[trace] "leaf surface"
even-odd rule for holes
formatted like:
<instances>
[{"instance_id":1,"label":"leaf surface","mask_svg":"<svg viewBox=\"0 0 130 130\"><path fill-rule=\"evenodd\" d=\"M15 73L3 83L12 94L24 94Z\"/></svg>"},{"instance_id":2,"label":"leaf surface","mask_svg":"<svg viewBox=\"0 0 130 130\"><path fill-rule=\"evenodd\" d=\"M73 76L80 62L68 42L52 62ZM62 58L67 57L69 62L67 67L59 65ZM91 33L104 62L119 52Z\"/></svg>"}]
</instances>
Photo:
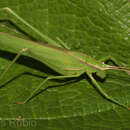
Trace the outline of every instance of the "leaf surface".
<instances>
[{"instance_id":1,"label":"leaf surface","mask_svg":"<svg viewBox=\"0 0 130 130\"><path fill-rule=\"evenodd\" d=\"M130 111L118 106L103 98L97 90L94 87L87 76L83 76L76 81L65 85L59 85L64 83L58 80L49 81L46 85L50 87L36 96L25 105L16 105L14 103L23 101L44 79L45 76L54 75L55 73L46 66L39 62L28 57L21 56L17 63L12 66L8 73L0 83L0 97L1 105L0 114L1 122L0 127L14 130L18 128L22 130L23 126L25 130L30 128L32 130L38 128L42 128L46 130L121 130L130 130ZM129 30L129 0L70 0L66 1L60 0L52 0L54 1L44 0L1 0L0 3L0 8L4 7L8 7L12 9L23 18L43 33L55 40L58 37L74 50L83 52L97 59L100 59L110 55L114 57L118 61L120 66L126 66L130 67L130 41L128 36ZM106 79L102 82L98 80L97 81L102 87L105 92L122 103L130 106L130 77L123 72L115 71L108 71ZM34 40L42 42L46 42L30 29L24 25L14 17L2 11L0 13L0 24L3 24L14 30L26 32L22 37L26 39ZM16 54L8 53L8 47L5 51L0 47L0 72L1 74ZM10 29L0 26L1 30L10 34L21 36L22 35L12 32Z\"/></svg>"}]
</instances>

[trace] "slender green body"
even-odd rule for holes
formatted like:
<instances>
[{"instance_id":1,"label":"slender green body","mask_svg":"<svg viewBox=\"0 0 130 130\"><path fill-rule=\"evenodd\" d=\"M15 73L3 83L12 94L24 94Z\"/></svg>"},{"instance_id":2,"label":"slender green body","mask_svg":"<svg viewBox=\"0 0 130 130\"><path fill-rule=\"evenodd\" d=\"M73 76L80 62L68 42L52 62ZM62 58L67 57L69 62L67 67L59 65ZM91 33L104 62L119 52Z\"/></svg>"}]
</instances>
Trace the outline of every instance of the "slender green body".
<instances>
[{"instance_id":1,"label":"slender green body","mask_svg":"<svg viewBox=\"0 0 130 130\"><path fill-rule=\"evenodd\" d=\"M95 79L92 77L92 73L96 73L102 78L104 78L106 74L105 71L105 70L110 69L121 70L127 72L127 70L130 74L130 71L121 67L110 66L98 61L87 55L83 53L79 52L72 51L48 45L41 44L26 40L16 37L9 35L5 33L0 32L0 48L8 48L8 51L18 53L18 54L16 57L3 73L3 74L0 78L1 80L3 76L6 73L10 67L16 60L20 55L21 50L25 50L27 49L28 50L22 53L22 54L33 58L38 60L45 64L49 67L51 68L62 75L64 76L55 76L49 77L43 81L35 91L23 102L17 103L19 104L23 104L30 100L34 95L37 90L45 84L45 82L49 80L50 79L59 79L64 78L77 77L84 73L88 74L88 75L94 84L104 97L105 97L113 102L126 108L128 109L130 108L125 105L120 103L109 96L105 93L97 83ZM44 90L46 88L45 86Z\"/></svg>"},{"instance_id":2,"label":"slender green body","mask_svg":"<svg viewBox=\"0 0 130 130\"><path fill-rule=\"evenodd\" d=\"M20 21L31 29L45 40L49 45L47 45L34 42L22 39L0 32L0 49L3 49L8 48L8 51L12 52L17 53L16 57L13 60L8 66L5 70L0 77L0 81L1 80L11 67L20 56L22 54L33 58L38 60L43 63L57 72L61 74L61 76L51 76L46 78L31 94L31 95L22 102L16 103L19 104L23 104L29 101L36 93L41 87L44 87L44 90L47 89L47 86L43 86L48 80L53 79L59 79L77 77L84 73L86 73L91 80L92 82L102 95L107 99L112 102L125 108L130 109L127 105L123 104L116 100L111 97L104 92L98 83L97 83L92 74L95 73L101 78L103 78L107 75L105 70L111 69L112 70L120 70L125 72L130 75L130 69L128 68L117 66L112 66L105 64L103 63L105 62L98 61L89 56L85 54L80 52L70 51L68 46L65 45L63 41L59 40L60 44L43 34L34 27L32 26L23 19L12 10L10 8L6 7L1 9L0 10L6 11L15 17ZM110 59L115 62L115 61L118 62L112 57L106 57L103 61L110 60ZM61 49L63 48L61 47L65 48L67 49ZM50 45L52 45L54 46L50 46Z\"/></svg>"},{"instance_id":3,"label":"slender green body","mask_svg":"<svg viewBox=\"0 0 130 130\"><path fill-rule=\"evenodd\" d=\"M83 53L79 52L71 51L64 49L48 45L44 44L41 44L26 40L3 33L0 32L0 46L2 46L2 45L7 47L10 48L10 51L18 53L19 52L24 48L28 48L28 51L22 54L33 58L34 58L40 61L48 66L59 73L63 75L72 75L81 74L87 71L89 73L99 72L105 70L108 65L106 65L98 61Z\"/></svg>"}]
</instances>

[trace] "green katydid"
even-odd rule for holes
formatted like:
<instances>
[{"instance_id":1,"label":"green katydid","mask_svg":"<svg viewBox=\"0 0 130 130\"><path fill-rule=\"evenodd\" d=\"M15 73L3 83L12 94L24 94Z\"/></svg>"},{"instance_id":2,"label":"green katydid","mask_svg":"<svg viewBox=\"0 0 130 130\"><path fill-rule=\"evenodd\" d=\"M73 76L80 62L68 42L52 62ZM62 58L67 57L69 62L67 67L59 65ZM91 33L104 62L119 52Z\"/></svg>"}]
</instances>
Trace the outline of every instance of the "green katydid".
<instances>
[{"instance_id":1,"label":"green katydid","mask_svg":"<svg viewBox=\"0 0 130 130\"><path fill-rule=\"evenodd\" d=\"M13 11L8 8L4 8L0 10L6 10L17 18L22 22L29 27L38 34L45 40L51 45L49 45L39 44L35 42L22 39L2 32L0 32L0 46L5 45L9 48L11 52L17 53L16 57L14 59L5 70L0 77L0 81L1 80L8 70L15 62L20 56L21 54L24 55L31 57L38 60L46 65L60 74L62 75L60 76L55 76L47 77L31 94L31 95L22 102L16 103L19 104L23 104L29 101L36 93L41 87L47 88L48 87L43 85L49 80L52 79L62 79L67 78L78 77L84 73L88 75L92 82L102 95L107 99L116 104L124 107L128 109L130 108L126 105L121 103L111 97L104 92L100 86L93 77L92 73L96 73L99 77L104 78L106 75L106 70L118 70L123 71L129 74L130 74L130 69L123 67L113 66L105 64L104 62L98 61L87 55L81 52L72 51L60 40L59 40L61 44L59 46L59 44L40 32L35 28L33 27L19 16ZM110 60L108 59L115 60L111 57L106 57L108 58L104 58L104 60Z\"/></svg>"}]
</instances>

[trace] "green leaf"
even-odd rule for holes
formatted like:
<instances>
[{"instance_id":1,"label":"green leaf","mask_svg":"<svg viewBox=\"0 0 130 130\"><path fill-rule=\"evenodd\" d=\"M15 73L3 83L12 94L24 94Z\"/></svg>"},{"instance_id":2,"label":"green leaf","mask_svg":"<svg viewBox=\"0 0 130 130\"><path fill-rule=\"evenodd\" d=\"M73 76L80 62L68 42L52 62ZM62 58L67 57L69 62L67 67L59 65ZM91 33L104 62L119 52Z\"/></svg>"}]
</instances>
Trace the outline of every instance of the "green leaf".
<instances>
[{"instance_id":1,"label":"green leaf","mask_svg":"<svg viewBox=\"0 0 130 130\"><path fill-rule=\"evenodd\" d=\"M130 130L130 111L127 110L104 99L91 83L87 76L83 76L76 81L70 84L62 85L64 83L56 80L50 81L46 84L50 87L36 96L25 105L16 105L15 102L21 102L43 81L45 76L56 74L46 66L39 62L28 57L21 56L21 57L13 66L8 73L0 83L0 99L1 103L0 116L1 120L0 125L1 128L14 129L20 128L35 130L36 128L48 130L98 130ZM55 40L58 37L74 50L83 52L97 59L100 59L109 55L115 57L121 66L130 66L130 41L128 36L129 30L129 16L128 12L129 8L129 0L63 0L20 0L22 1L14 0L0 0L0 8L4 7L8 7L12 9L23 18L43 33ZM106 93L115 99L124 104L130 105L130 77L123 72L115 71L108 71L108 75L104 81L98 81ZM0 11L0 24L6 25L10 28L20 31L18 28L27 34L21 37L29 39L34 39L37 41L46 42L35 33L15 18L5 12ZM9 52L0 48L0 74L3 72L15 55ZM9 29L0 26L1 30L15 35L21 36L21 34L14 33ZM6 21L10 20L13 25Z\"/></svg>"}]
</instances>

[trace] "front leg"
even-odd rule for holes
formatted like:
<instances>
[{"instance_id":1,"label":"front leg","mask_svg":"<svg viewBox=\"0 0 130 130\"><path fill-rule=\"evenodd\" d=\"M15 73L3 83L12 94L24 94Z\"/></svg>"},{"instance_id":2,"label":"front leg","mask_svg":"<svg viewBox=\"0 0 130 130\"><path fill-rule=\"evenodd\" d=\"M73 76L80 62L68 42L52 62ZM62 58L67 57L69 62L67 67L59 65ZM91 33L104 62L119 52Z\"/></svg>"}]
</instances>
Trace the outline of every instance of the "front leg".
<instances>
[{"instance_id":1,"label":"front leg","mask_svg":"<svg viewBox=\"0 0 130 130\"><path fill-rule=\"evenodd\" d=\"M111 61L116 65L118 66L120 64L114 57L109 55L109 56L104 57L98 61L104 62Z\"/></svg>"},{"instance_id":2,"label":"front leg","mask_svg":"<svg viewBox=\"0 0 130 130\"><path fill-rule=\"evenodd\" d=\"M125 105L116 100L111 97L112 96L107 95L106 91L105 93L104 91L101 87L93 77L92 74L87 73L92 82L99 91L103 96L104 97L108 100L118 105L128 109L129 111L130 109L127 105Z\"/></svg>"}]
</instances>

